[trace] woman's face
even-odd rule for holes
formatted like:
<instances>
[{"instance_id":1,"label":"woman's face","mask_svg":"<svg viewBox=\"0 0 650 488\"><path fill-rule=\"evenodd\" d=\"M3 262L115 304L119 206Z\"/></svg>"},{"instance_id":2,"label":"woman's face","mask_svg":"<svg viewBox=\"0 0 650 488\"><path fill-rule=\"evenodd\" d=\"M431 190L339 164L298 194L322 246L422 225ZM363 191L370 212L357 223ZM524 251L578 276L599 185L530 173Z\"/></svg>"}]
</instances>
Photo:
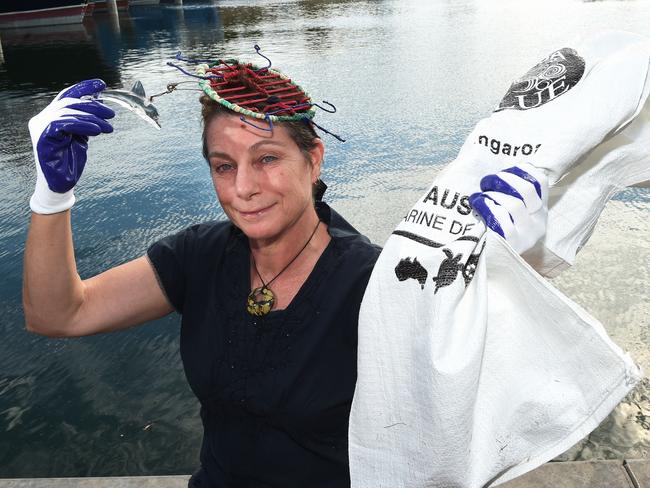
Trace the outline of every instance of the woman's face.
<instances>
[{"instance_id":1,"label":"woman's face","mask_svg":"<svg viewBox=\"0 0 650 488\"><path fill-rule=\"evenodd\" d=\"M273 240L279 238L288 229L306 219L312 203L312 185L319 176L324 149L321 141L317 139L315 148L309 151L310 162L281 124L275 125L272 132L260 130L242 122L238 115L222 115L211 120L208 125L206 139L213 184L222 207L232 222L251 239ZM257 125L263 126L265 122L255 121Z\"/></svg>"}]
</instances>

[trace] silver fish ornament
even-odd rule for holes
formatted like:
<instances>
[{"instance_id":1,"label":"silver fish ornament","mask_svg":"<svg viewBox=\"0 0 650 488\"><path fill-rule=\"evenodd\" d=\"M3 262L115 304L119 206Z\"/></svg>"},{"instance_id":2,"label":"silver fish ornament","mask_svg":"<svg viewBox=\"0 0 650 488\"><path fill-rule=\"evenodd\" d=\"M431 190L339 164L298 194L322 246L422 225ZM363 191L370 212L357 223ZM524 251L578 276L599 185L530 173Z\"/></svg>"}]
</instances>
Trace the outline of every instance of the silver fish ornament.
<instances>
[{"instance_id":1,"label":"silver fish ornament","mask_svg":"<svg viewBox=\"0 0 650 488\"><path fill-rule=\"evenodd\" d=\"M130 90L118 89L110 89L104 90L95 97L96 100L103 102L111 102L121 106L132 112L159 130L161 127L158 121L159 115L157 109L146 95L143 85L140 81L136 81Z\"/></svg>"}]
</instances>

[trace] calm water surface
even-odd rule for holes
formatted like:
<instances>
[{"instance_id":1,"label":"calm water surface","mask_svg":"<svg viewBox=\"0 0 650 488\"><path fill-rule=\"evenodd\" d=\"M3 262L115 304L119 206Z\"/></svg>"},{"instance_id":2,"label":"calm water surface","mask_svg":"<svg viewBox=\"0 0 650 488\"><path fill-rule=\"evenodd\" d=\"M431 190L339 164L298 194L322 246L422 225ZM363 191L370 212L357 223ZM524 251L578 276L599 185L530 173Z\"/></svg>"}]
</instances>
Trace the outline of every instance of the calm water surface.
<instances>
[{"instance_id":1,"label":"calm water surface","mask_svg":"<svg viewBox=\"0 0 650 488\"><path fill-rule=\"evenodd\" d=\"M46 339L24 332L21 305L21 263L35 173L26 122L62 88L84 78L101 77L112 87L127 86L140 79L150 94L163 92L167 83L185 79L165 64L178 51L201 58L240 57L258 62L252 46L259 43L275 65L294 76L315 98L336 103L339 113L319 115L319 124L349 139L344 145L328 137L324 178L330 186L327 199L361 230L380 244L444 163L453 158L473 125L496 105L514 77L520 75L549 52L592 32L611 27L650 34L650 1L579 2L455 0L286 0L186 2L183 6L136 7L118 16L96 15L80 26L0 32L0 179L3 196L0 207L0 477L169 474L190 472L196 467L201 433L197 404L185 382L178 354L179 317L175 315L129 331L73 340ZM191 89L157 99L163 129L157 133L130 113L118 110L114 133L92 141L88 166L76 193L79 199L72 213L79 273L86 278L144 253L149 243L193 223L222 217L200 151L200 127L196 91ZM611 336L649 371L650 367L648 225L650 194L646 189L627 189L613 199L574 268L555 280L556 285L604 322ZM650 456L650 386L647 380L590 436L562 457L566 459ZM620 235L627 237L624 251L620 245Z\"/></svg>"}]
</instances>

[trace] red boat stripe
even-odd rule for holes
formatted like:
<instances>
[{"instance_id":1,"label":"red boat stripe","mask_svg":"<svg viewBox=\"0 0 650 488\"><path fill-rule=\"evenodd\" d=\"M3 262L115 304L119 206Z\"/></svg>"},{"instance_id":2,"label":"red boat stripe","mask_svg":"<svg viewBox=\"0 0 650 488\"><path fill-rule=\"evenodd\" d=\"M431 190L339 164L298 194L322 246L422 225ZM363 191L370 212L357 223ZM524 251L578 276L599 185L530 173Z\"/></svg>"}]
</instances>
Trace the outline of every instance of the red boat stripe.
<instances>
[{"instance_id":1,"label":"red boat stripe","mask_svg":"<svg viewBox=\"0 0 650 488\"><path fill-rule=\"evenodd\" d=\"M38 10L34 10L25 12L7 13L0 14L0 21L4 22L30 19L45 18L49 18L53 17L81 15L85 10L86 6L84 5L77 6L63 7L58 8Z\"/></svg>"}]
</instances>

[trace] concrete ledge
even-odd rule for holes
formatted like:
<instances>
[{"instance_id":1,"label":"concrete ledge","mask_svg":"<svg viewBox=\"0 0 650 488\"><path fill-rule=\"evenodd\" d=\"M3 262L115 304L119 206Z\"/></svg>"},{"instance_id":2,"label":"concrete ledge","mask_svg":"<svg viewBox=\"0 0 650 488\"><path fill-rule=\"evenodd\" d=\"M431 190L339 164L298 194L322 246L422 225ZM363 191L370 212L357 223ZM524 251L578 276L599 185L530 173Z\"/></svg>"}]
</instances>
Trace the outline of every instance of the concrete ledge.
<instances>
[{"instance_id":1,"label":"concrete ledge","mask_svg":"<svg viewBox=\"0 0 650 488\"><path fill-rule=\"evenodd\" d=\"M633 485L623 465L623 461L613 460L609 461L564 462L548 463L522 476L499 486L505 488L638 488Z\"/></svg>"},{"instance_id":2,"label":"concrete ledge","mask_svg":"<svg viewBox=\"0 0 650 488\"><path fill-rule=\"evenodd\" d=\"M548 463L529 473L499 486L505 488L650 488L650 459L640 459L636 460L618 460ZM130 477L80 478L0 479L0 488L186 488L189 475L180 476Z\"/></svg>"},{"instance_id":3,"label":"concrete ledge","mask_svg":"<svg viewBox=\"0 0 650 488\"><path fill-rule=\"evenodd\" d=\"M187 483L190 475L185 476L169 476L147 477L114 477L92 478L44 478L22 479L4 479L0 480L0 488L187 488Z\"/></svg>"}]
</instances>

